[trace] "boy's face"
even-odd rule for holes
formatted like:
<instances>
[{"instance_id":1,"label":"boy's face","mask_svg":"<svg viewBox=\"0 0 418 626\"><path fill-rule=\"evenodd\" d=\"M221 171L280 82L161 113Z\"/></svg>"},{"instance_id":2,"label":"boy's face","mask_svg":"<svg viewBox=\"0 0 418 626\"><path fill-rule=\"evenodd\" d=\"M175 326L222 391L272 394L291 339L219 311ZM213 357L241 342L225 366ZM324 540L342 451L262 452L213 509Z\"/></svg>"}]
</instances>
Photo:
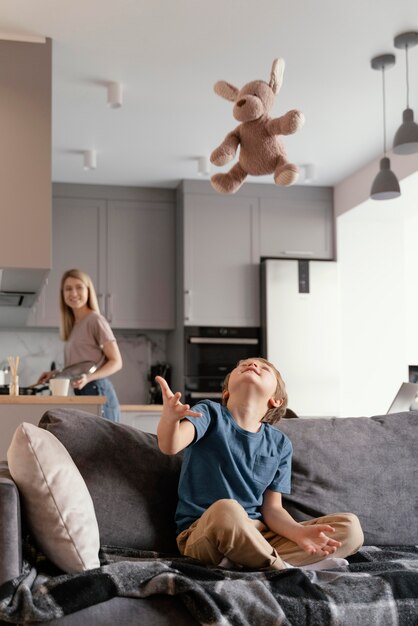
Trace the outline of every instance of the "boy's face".
<instances>
[{"instance_id":1,"label":"boy's face","mask_svg":"<svg viewBox=\"0 0 418 626\"><path fill-rule=\"evenodd\" d=\"M259 390L265 394L267 402L272 406L280 406L280 401L275 399L275 395L277 387L277 380L275 372L268 364L256 359L247 359L240 362L231 372L228 383L228 389L229 395L233 393L240 388L243 384L248 385L255 385Z\"/></svg>"}]
</instances>

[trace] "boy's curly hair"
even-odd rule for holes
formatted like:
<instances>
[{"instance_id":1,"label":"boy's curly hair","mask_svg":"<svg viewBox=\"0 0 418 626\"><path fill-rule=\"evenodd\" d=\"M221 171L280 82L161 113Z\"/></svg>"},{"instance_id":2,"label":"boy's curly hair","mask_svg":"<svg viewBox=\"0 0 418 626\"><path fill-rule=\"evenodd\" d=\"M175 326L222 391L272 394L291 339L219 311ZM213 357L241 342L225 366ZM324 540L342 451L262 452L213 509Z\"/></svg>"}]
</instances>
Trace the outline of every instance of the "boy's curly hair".
<instances>
[{"instance_id":1,"label":"boy's curly hair","mask_svg":"<svg viewBox=\"0 0 418 626\"><path fill-rule=\"evenodd\" d=\"M252 357L252 359L259 361L271 367L276 376L277 384L274 398L281 401L281 405L278 407L272 407L267 410L261 421L272 424L277 423L286 413L288 403L288 399L285 384L280 373L272 363L261 357ZM222 390L222 404L226 406L227 404L227 400L224 396L225 392L228 391L228 385L231 372L229 372L223 381ZM239 361L236 366L238 366L242 361Z\"/></svg>"}]
</instances>

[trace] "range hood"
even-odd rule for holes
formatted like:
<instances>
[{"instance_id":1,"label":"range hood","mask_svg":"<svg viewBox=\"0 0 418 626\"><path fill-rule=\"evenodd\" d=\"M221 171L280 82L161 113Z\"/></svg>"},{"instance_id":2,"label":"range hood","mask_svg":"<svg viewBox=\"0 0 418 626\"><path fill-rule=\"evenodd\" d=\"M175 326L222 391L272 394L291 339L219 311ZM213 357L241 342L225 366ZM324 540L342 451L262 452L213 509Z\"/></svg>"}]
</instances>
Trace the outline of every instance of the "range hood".
<instances>
[{"instance_id":1,"label":"range hood","mask_svg":"<svg viewBox=\"0 0 418 626\"><path fill-rule=\"evenodd\" d=\"M38 294L44 283L47 272L45 270L33 269L8 268L2 269L0 268L0 307L19 307L30 308L35 303Z\"/></svg>"}]
</instances>

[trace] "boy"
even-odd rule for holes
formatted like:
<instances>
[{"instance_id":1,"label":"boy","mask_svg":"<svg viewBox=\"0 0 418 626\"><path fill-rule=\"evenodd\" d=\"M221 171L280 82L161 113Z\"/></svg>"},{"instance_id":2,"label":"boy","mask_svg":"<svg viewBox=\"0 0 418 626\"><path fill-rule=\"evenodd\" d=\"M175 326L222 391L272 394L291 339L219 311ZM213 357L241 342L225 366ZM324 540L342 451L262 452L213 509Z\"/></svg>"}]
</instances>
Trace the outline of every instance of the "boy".
<instances>
[{"instance_id":1,"label":"boy","mask_svg":"<svg viewBox=\"0 0 418 626\"><path fill-rule=\"evenodd\" d=\"M256 569L264 568L283 569L290 566L333 567L347 562L330 556L343 557L356 552L363 543L363 534L357 517L349 513L340 513L300 523L296 522L282 506L282 493L290 493L290 475L292 447L288 438L271 424L276 423L285 412L287 404L287 395L281 375L271 363L261 358L241 360L225 379L222 398L223 405L206 400L192 408L180 402L180 392L173 393L163 378L155 378L162 388L163 408L157 431L159 447L164 454L173 454L185 449L179 484L179 501L176 513L177 543L181 553L213 565L228 565ZM320 566L310 565L322 561Z\"/></svg>"}]
</instances>

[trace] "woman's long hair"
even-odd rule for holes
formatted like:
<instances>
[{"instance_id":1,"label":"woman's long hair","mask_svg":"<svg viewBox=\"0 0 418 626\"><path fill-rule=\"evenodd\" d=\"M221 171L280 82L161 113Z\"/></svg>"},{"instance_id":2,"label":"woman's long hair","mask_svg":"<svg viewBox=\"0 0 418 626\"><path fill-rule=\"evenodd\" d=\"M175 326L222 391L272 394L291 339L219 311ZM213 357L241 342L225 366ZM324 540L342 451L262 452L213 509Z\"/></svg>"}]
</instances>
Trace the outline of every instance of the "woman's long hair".
<instances>
[{"instance_id":1,"label":"woman's long hair","mask_svg":"<svg viewBox=\"0 0 418 626\"><path fill-rule=\"evenodd\" d=\"M87 307L93 311L100 313L96 292L92 280L88 274L78 269L70 269L64 273L61 279L60 292L61 333L61 337L65 342L68 339L75 324L75 319L73 311L69 306L67 306L64 300L63 290L66 279L70 277L81 280L86 286L88 291Z\"/></svg>"}]
</instances>

